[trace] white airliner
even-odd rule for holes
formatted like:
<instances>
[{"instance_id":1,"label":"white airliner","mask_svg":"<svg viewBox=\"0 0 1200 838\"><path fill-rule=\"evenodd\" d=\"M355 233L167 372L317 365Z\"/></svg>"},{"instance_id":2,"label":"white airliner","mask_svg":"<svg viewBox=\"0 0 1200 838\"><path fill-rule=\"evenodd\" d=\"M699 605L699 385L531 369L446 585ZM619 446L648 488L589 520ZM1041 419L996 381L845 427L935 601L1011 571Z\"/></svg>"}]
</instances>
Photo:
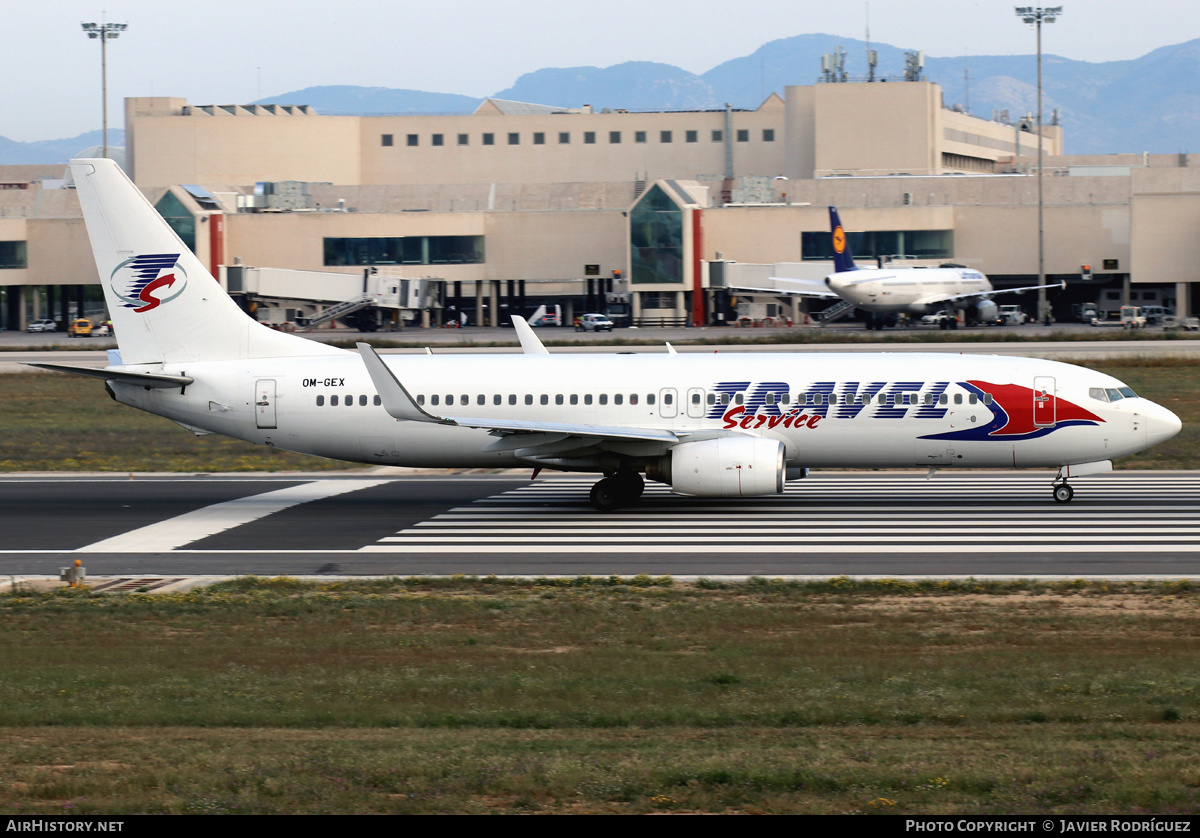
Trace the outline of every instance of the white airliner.
<instances>
[{"instance_id":1,"label":"white airliner","mask_svg":"<svg viewBox=\"0 0 1200 838\"><path fill-rule=\"evenodd\" d=\"M847 237L835 207L829 206L829 212L835 272L825 277L824 284L829 290L824 291L813 281L792 280L798 295L831 298L835 296L852 303L868 313L866 324L868 330L882 328L887 316L902 313L920 315L931 314L941 309L958 310L975 306L975 320L984 323L996 322L999 308L992 298L997 293L1014 293L1047 288L1065 288L1065 283L1028 286L997 291L982 272L962 266L945 266L937 268L887 268L862 270L855 264ZM942 322L943 328L956 328L957 320L947 320ZM789 280L775 279L785 287Z\"/></svg>"},{"instance_id":2,"label":"white airliner","mask_svg":"<svg viewBox=\"0 0 1200 838\"><path fill-rule=\"evenodd\" d=\"M216 433L313 455L363 463L432 467L522 467L600 473L591 498L600 510L634 502L643 491L642 473L684 495L728 498L782 493L785 481L804 476L810 467L983 468L1059 467L1053 498L1066 502L1074 495L1067 478L1111 470L1111 461L1173 437L1182 427L1173 412L1136 395L1120 381L1099 372L1042 360L943 354L675 354L553 355L549 355L526 322L513 319L525 354L398 356L385 360L364 342L355 353L268 329L245 315L113 162L97 159L72 161L72 171L120 348L103 371L50 363L39 366L101 378L116 401L167 417L196 432Z\"/></svg>"}]
</instances>

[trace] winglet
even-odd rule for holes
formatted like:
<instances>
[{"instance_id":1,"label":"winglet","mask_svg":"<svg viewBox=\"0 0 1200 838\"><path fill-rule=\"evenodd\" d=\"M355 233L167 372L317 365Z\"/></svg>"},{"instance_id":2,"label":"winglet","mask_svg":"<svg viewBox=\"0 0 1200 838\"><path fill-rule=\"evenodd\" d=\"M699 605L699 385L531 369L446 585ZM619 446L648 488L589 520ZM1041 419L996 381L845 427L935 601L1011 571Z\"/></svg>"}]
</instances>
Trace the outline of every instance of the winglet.
<instances>
[{"instance_id":1,"label":"winglet","mask_svg":"<svg viewBox=\"0 0 1200 838\"><path fill-rule=\"evenodd\" d=\"M524 355L545 355L549 353L526 320L514 314L511 319L518 336Z\"/></svg>"},{"instance_id":2,"label":"winglet","mask_svg":"<svg viewBox=\"0 0 1200 838\"><path fill-rule=\"evenodd\" d=\"M454 424L442 418L429 414L419 407L415 401L369 344L360 342L356 345L387 413L398 420L418 421L445 424Z\"/></svg>"}]
</instances>

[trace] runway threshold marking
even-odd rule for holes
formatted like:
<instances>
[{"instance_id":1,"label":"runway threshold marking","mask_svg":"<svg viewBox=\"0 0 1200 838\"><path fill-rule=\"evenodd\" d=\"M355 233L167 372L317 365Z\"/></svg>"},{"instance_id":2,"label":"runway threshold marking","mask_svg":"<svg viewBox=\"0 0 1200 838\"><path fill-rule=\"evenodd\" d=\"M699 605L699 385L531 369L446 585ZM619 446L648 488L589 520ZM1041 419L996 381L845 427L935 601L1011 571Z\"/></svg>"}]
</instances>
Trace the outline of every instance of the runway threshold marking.
<instances>
[{"instance_id":1,"label":"runway threshold marking","mask_svg":"<svg viewBox=\"0 0 1200 838\"><path fill-rule=\"evenodd\" d=\"M294 506L391 482L385 479L364 479L360 480L320 480L218 503L78 548L75 553L154 553L174 550L196 541L254 521Z\"/></svg>"}]
</instances>

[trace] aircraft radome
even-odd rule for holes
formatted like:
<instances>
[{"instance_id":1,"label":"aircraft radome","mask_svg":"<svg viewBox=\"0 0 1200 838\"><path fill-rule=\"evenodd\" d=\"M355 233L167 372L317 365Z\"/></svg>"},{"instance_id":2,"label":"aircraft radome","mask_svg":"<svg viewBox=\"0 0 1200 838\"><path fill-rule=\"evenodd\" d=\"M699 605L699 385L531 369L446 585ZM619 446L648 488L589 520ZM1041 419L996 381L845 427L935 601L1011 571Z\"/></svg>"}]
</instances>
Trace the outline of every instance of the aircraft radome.
<instances>
[{"instance_id":1,"label":"aircraft radome","mask_svg":"<svg viewBox=\"0 0 1200 838\"><path fill-rule=\"evenodd\" d=\"M1111 470L1113 459L1138 452L1178 434L1180 419L1110 376L1071 365L1025 358L947 354L676 354L549 355L526 322L513 319L524 354L399 356L385 360L363 342L355 353L269 329L245 315L116 165L107 159L73 160L72 171L119 346L102 371L53 363L39 366L101 378L116 401L172 419L197 433L215 433L312 455L361 463L411 466L547 469L601 474L591 493L593 504L604 510L637 501L647 476L684 495L729 498L775 494L811 468L1057 468L1052 497L1063 503L1074 495L1067 479Z\"/></svg>"}]
</instances>

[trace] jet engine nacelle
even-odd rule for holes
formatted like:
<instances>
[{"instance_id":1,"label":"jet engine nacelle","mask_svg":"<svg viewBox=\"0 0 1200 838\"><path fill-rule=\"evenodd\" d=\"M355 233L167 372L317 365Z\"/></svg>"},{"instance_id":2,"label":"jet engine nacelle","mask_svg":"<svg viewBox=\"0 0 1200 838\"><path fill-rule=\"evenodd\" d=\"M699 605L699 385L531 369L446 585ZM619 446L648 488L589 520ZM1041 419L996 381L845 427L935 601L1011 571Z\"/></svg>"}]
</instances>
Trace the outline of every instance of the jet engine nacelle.
<instances>
[{"instance_id":1,"label":"jet engine nacelle","mask_svg":"<svg viewBox=\"0 0 1200 838\"><path fill-rule=\"evenodd\" d=\"M785 446L779 440L753 437L723 437L683 444L670 449L670 481L673 491L681 494L710 497L739 497L782 493L785 479Z\"/></svg>"},{"instance_id":2,"label":"jet engine nacelle","mask_svg":"<svg viewBox=\"0 0 1200 838\"><path fill-rule=\"evenodd\" d=\"M986 299L978 302L976 308L979 322L984 323L991 323L996 321L998 317L998 305L992 300Z\"/></svg>"}]
</instances>

